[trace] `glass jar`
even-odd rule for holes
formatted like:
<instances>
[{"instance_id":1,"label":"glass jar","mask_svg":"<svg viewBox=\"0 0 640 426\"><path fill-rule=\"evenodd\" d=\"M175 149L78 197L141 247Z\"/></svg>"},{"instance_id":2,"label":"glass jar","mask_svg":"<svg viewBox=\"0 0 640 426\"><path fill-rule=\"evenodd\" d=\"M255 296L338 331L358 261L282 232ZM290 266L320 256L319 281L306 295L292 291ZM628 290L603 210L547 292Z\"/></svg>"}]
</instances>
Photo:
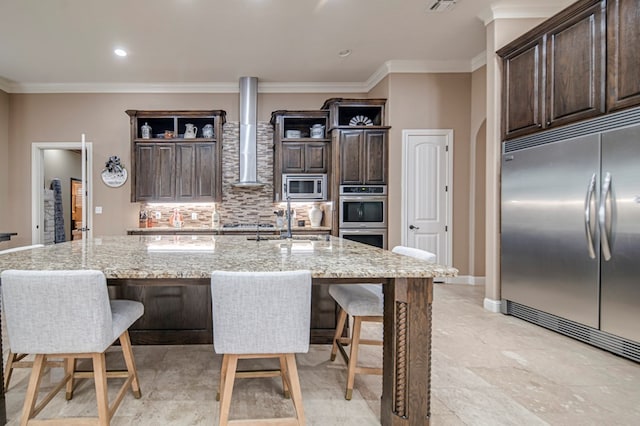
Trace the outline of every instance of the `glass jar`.
<instances>
[{"instance_id":1,"label":"glass jar","mask_svg":"<svg viewBox=\"0 0 640 426\"><path fill-rule=\"evenodd\" d=\"M145 124L141 126L141 137L144 139L150 139L151 135L152 128L145 121Z\"/></svg>"}]
</instances>

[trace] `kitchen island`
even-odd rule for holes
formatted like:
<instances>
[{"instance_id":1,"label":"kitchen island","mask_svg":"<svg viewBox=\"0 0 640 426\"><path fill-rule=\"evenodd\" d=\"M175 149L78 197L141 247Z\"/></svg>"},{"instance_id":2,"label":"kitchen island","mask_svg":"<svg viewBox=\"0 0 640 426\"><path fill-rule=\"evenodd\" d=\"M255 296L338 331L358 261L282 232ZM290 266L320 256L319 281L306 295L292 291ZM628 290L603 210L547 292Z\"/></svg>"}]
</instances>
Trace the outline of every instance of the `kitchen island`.
<instances>
[{"instance_id":1,"label":"kitchen island","mask_svg":"<svg viewBox=\"0 0 640 426\"><path fill-rule=\"evenodd\" d=\"M107 237L75 241L0 256L0 271L8 269L48 270L61 269L95 269L103 271L116 295L121 288L159 288L178 284L201 289L203 295L208 295L203 304L210 314L210 274L213 270L242 271L273 271L307 269L311 270L314 284L371 282L384 284L384 312L383 385L381 407L381 424L386 425L423 425L429 422L430 404L431 304L434 277L454 276L457 272L454 268L431 264L373 247L334 237L303 240L250 240L245 236L137 236ZM166 321L180 320L180 313L169 312ZM3 412L4 401L0 401L0 408Z\"/></svg>"}]
</instances>

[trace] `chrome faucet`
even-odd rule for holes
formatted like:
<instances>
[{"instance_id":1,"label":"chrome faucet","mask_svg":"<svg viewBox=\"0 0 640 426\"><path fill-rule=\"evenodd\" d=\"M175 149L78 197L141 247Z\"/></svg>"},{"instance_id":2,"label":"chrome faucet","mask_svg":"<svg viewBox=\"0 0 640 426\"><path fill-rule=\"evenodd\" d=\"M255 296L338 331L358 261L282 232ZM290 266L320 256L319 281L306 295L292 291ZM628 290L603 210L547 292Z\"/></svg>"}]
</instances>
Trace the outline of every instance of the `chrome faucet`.
<instances>
[{"instance_id":1,"label":"chrome faucet","mask_svg":"<svg viewBox=\"0 0 640 426\"><path fill-rule=\"evenodd\" d=\"M292 229L291 223L292 217L292 212L291 207L290 196L287 196L287 200L286 198L287 204L287 231L284 237L288 239L292 238L292 233L291 229Z\"/></svg>"}]
</instances>

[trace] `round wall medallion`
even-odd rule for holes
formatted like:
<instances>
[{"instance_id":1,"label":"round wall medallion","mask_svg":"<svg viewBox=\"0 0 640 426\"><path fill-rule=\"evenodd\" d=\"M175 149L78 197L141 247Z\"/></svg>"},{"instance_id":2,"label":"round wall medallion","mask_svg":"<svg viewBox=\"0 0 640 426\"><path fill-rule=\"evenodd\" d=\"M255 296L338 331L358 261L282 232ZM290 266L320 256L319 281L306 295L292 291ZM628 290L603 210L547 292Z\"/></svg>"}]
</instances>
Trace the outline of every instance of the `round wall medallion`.
<instances>
[{"instance_id":1,"label":"round wall medallion","mask_svg":"<svg viewBox=\"0 0 640 426\"><path fill-rule=\"evenodd\" d=\"M126 169L122 168L122 170L118 172L110 172L106 169L102 171L101 176L103 181L107 186L112 187L119 187L123 185L126 181L128 176Z\"/></svg>"}]
</instances>

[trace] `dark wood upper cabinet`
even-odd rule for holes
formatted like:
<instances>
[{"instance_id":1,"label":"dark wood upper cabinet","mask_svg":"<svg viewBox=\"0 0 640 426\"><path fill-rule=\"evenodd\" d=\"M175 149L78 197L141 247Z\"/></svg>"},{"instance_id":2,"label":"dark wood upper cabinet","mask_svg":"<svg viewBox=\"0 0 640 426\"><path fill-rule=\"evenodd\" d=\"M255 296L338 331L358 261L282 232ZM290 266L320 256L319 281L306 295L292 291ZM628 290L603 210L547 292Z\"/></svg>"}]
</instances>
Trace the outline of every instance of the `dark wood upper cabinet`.
<instances>
[{"instance_id":1,"label":"dark wood upper cabinet","mask_svg":"<svg viewBox=\"0 0 640 426\"><path fill-rule=\"evenodd\" d=\"M135 156L135 167L134 174L136 177L136 181L134 199L144 201L149 200L153 200L156 192L155 185L155 181L154 164L157 160L154 151L155 144L141 143L135 146L134 154Z\"/></svg>"},{"instance_id":2,"label":"dark wood upper cabinet","mask_svg":"<svg viewBox=\"0 0 640 426\"><path fill-rule=\"evenodd\" d=\"M328 172L329 146L329 142L282 142L282 173L319 173L323 174Z\"/></svg>"},{"instance_id":3,"label":"dark wood upper cabinet","mask_svg":"<svg viewBox=\"0 0 640 426\"><path fill-rule=\"evenodd\" d=\"M340 185L382 185L386 184L387 169L386 141L388 131L383 129L375 130L348 130L344 129L339 131L340 161Z\"/></svg>"},{"instance_id":4,"label":"dark wood upper cabinet","mask_svg":"<svg viewBox=\"0 0 640 426\"><path fill-rule=\"evenodd\" d=\"M305 171L309 173L328 173L329 169L328 165L329 161L329 156L330 146L329 142L312 143L312 142L305 144Z\"/></svg>"},{"instance_id":5,"label":"dark wood upper cabinet","mask_svg":"<svg viewBox=\"0 0 640 426\"><path fill-rule=\"evenodd\" d=\"M607 110L612 111L633 106L640 105L640 79L638 75L640 68L640 0L609 0L607 7L607 70L608 74L607 81Z\"/></svg>"},{"instance_id":6,"label":"dark wood upper cabinet","mask_svg":"<svg viewBox=\"0 0 640 426\"><path fill-rule=\"evenodd\" d=\"M583 0L575 3L496 52L503 58L502 127L503 139L511 139L545 129L567 124L602 114L606 112L606 0Z\"/></svg>"},{"instance_id":7,"label":"dark wood upper cabinet","mask_svg":"<svg viewBox=\"0 0 640 426\"><path fill-rule=\"evenodd\" d=\"M194 192L196 171L195 168L195 148L194 144L186 143L176 143L176 149L177 153L176 158L176 168L177 172L176 181L176 186L177 190L176 194L176 198L180 200L190 200L195 198L195 190Z\"/></svg>"},{"instance_id":8,"label":"dark wood upper cabinet","mask_svg":"<svg viewBox=\"0 0 640 426\"><path fill-rule=\"evenodd\" d=\"M364 136L364 132L360 130L342 130L339 135L340 163L340 184L363 184L364 167L363 156L364 144L363 140Z\"/></svg>"},{"instance_id":9,"label":"dark wood upper cabinet","mask_svg":"<svg viewBox=\"0 0 640 426\"><path fill-rule=\"evenodd\" d=\"M543 126L544 97L542 93L544 71L543 58L544 43L543 38L539 38L504 56L503 61L503 104L504 118L502 122L503 128L503 135L510 138L533 132Z\"/></svg>"},{"instance_id":10,"label":"dark wood upper cabinet","mask_svg":"<svg viewBox=\"0 0 640 426\"><path fill-rule=\"evenodd\" d=\"M387 130L364 130L364 159L365 159L363 180L365 185L381 185L387 183Z\"/></svg>"},{"instance_id":11,"label":"dark wood upper cabinet","mask_svg":"<svg viewBox=\"0 0 640 426\"><path fill-rule=\"evenodd\" d=\"M155 176L156 186L156 197L153 199L160 201L173 201L176 192L175 191L176 186L175 181L175 172L176 168L175 161L175 149L173 146L161 145L156 145L154 149L156 160L154 164L153 175Z\"/></svg>"},{"instance_id":12,"label":"dark wood upper cabinet","mask_svg":"<svg viewBox=\"0 0 640 426\"><path fill-rule=\"evenodd\" d=\"M181 201L195 201L210 200L215 198L216 178L215 168L216 160L215 143L204 142L200 143L176 143L176 200Z\"/></svg>"},{"instance_id":13,"label":"dark wood upper cabinet","mask_svg":"<svg viewBox=\"0 0 640 426\"><path fill-rule=\"evenodd\" d=\"M136 184L134 188L136 201L172 201L175 197L175 148L173 145L152 143L140 143L135 146L135 168Z\"/></svg>"},{"instance_id":14,"label":"dark wood upper cabinet","mask_svg":"<svg viewBox=\"0 0 640 426\"><path fill-rule=\"evenodd\" d=\"M599 1L587 9L569 19L563 24L549 31L546 36L547 42L547 82L546 95L547 119L546 126L550 127L565 124L605 113L605 58L606 50L605 33L605 1Z\"/></svg>"},{"instance_id":15,"label":"dark wood upper cabinet","mask_svg":"<svg viewBox=\"0 0 640 426\"><path fill-rule=\"evenodd\" d=\"M221 149L222 127L225 121L226 113L220 110L194 111L149 111L127 110L131 123L132 168L135 172L131 178L131 202L142 201L201 201L208 202L221 200ZM197 128L196 137L185 138L184 135L187 124L192 124ZM147 138L142 131L143 126L150 126L152 130ZM209 132L204 134L205 126Z\"/></svg>"}]
</instances>

